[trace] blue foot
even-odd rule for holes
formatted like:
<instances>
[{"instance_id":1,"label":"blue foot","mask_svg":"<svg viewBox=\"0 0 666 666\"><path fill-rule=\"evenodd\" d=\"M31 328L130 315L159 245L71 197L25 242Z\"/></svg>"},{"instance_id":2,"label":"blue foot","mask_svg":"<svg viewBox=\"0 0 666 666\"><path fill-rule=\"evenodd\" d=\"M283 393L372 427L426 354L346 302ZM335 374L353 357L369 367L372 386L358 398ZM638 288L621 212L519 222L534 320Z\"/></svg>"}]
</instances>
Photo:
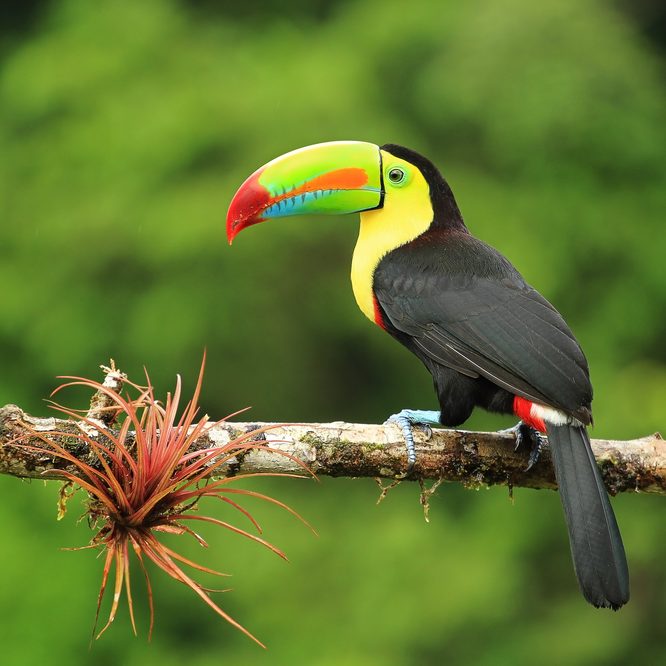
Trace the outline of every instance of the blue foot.
<instances>
[{"instance_id":1,"label":"blue foot","mask_svg":"<svg viewBox=\"0 0 666 666\"><path fill-rule=\"evenodd\" d=\"M538 460L543 446L547 441L547 437L537 430L521 421L515 427L500 431L502 433L509 433L514 435L516 440L516 444L515 449L516 451L524 446L529 446L530 452L527 466L524 471L530 471Z\"/></svg>"},{"instance_id":2,"label":"blue foot","mask_svg":"<svg viewBox=\"0 0 666 666\"><path fill-rule=\"evenodd\" d=\"M412 427L417 426L425 427L429 436L431 433L431 426L440 426L440 412L432 410L421 410L403 409L400 412L389 417L384 424L395 423L400 426L404 436L407 453L408 467L407 474L411 473L416 461L416 455Z\"/></svg>"}]
</instances>

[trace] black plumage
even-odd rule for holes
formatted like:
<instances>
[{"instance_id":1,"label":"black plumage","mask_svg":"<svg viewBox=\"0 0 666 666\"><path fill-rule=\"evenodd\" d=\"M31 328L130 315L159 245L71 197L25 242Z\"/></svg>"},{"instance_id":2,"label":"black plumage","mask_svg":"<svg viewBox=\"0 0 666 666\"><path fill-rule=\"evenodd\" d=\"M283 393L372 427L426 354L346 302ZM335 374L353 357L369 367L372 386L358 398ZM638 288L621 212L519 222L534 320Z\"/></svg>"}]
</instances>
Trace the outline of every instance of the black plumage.
<instances>
[{"instance_id":1,"label":"black plumage","mask_svg":"<svg viewBox=\"0 0 666 666\"><path fill-rule=\"evenodd\" d=\"M513 266L501 254L465 231L432 228L420 237L386 255L379 264L374 275L373 290L385 317L388 329L419 356L434 374L439 398L450 404L449 372L444 372L443 382L438 381L443 369L453 369L473 379L481 377L511 394L555 407L587 424L590 420L591 386L586 358L560 314L537 292L528 285ZM446 425L457 425L467 418L467 414L454 424L451 412L441 414ZM495 411L513 411L511 407ZM478 385L487 388L483 381Z\"/></svg>"},{"instance_id":2,"label":"black plumage","mask_svg":"<svg viewBox=\"0 0 666 666\"><path fill-rule=\"evenodd\" d=\"M555 409L570 418L570 424L547 427L561 496L570 537L574 565L583 594L593 605L617 608L627 602L629 595L627 565L619 531L584 428L591 423L592 390L586 358L567 324L551 304L525 282L517 270L500 253L474 237L466 229L451 190L432 163L412 151L391 144L382 148L418 167L429 184L434 218L426 233L384 255L373 276L373 290L385 329L419 357L432 374L439 401L442 425L457 426L468 418L475 406L502 413L513 413L515 395Z\"/></svg>"},{"instance_id":3,"label":"black plumage","mask_svg":"<svg viewBox=\"0 0 666 666\"><path fill-rule=\"evenodd\" d=\"M618 526L590 445L585 427L555 426L546 423L557 480L567 523L573 563L580 587L587 601L596 606L617 609L629 600L629 576L625 553Z\"/></svg>"}]
</instances>

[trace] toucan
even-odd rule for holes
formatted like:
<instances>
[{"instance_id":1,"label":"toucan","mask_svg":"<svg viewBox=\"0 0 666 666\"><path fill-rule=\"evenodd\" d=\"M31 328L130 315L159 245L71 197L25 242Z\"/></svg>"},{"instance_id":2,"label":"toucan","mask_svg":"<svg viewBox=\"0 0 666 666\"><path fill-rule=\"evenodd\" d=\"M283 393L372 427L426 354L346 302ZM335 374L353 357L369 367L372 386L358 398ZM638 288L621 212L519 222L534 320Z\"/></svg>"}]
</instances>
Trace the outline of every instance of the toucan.
<instances>
[{"instance_id":1,"label":"toucan","mask_svg":"<svg viewBox=\"0 0 666 666\"><path fill-rule=\"evenodd\" d=\"M362 312L419 358L432 375L440 410L404 410L393 417L404 429L413 464L412 424L458 426L466 420L477 406L492 412L517 415L516 439L531 442L533 463L542 440L547 435L568 530L574 569L583 595L592 606L618 609L629 600L629 577L624 545L585 427L592 424L592 391L587 360L571 330L556 309L530 285L503 255L469 233L450 187L432 162L411 149L392 144L382 145L356 141L334 141L305 147L275 158L246 179L232 199L226 220L229 244L240 231L259 222L292 215L360 213L360 231L352 259L351 278L354 295Z\"/></svg>"}]
</instances>

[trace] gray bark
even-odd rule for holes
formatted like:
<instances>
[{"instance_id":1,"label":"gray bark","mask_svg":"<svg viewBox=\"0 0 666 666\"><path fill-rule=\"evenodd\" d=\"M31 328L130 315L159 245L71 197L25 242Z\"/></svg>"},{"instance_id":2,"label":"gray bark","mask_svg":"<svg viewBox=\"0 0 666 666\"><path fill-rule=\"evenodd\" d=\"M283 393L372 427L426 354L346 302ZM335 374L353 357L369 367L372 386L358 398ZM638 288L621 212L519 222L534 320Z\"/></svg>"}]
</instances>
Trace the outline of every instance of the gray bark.
<instances>
[{"instance_id":1,"label":"gray bark","mask_svg":"<svg viewBox=\"0 0 666 666\"><path fill-rule=\"evenodd\" d=\"M234 475L239 473L268 472L302 473L303 469L293 459L265 450L266 447L278 449L303 462L317 475L340 477L376 477L393 479L403 477L406 469L406 456L401 432L396 425L373 425L336 422L319 424L277 424L258 436L257 448L241 453L216 475ZM434 430L430 439L416 428L417 463L410 479L430 479L457 482L473 487L501 484L513 487L556 488L549 450L545 447L537 464L527 473L528 451L514 450L515 440L512 434L473 432L458 430ZM53 438L75 456L90 463L95 461L86 445L70 434L80 432L77 424L69 420L29 416L14 404L0 408L0 473L21 477L40 478L47 469L49 479L64 478L57 472L62 469L76 474L76 469L61 459L25 449L22 445L45 446L30 430ZM592 446L609 491L613 494L626 491L666 494L666 442L658 434L627 441L593 440ZM199 447L222 445L239 435L270 424L225 422L214 426L195 444Z\"/></svg>"}]
</instances>

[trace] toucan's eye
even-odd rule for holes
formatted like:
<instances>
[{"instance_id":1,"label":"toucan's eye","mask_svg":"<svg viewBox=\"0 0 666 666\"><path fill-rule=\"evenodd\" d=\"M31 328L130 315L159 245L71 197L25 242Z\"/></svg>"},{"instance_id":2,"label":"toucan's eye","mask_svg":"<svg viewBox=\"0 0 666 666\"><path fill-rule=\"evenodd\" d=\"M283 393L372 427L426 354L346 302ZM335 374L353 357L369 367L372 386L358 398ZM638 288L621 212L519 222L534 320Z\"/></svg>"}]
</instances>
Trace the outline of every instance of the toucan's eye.
<instances>
[{"instance_id":1,"label":"toucan's eye","mask_svg":"<svg viewBox=\"0 0 666 666\"><path fill-rule=\"evenodd\" d=\"M406 175L405 171L402 168L394 167L389 170L387 175L389 181L393 184L397 185L402 183L405 181Z\"/></svg>"}]
</instances>

